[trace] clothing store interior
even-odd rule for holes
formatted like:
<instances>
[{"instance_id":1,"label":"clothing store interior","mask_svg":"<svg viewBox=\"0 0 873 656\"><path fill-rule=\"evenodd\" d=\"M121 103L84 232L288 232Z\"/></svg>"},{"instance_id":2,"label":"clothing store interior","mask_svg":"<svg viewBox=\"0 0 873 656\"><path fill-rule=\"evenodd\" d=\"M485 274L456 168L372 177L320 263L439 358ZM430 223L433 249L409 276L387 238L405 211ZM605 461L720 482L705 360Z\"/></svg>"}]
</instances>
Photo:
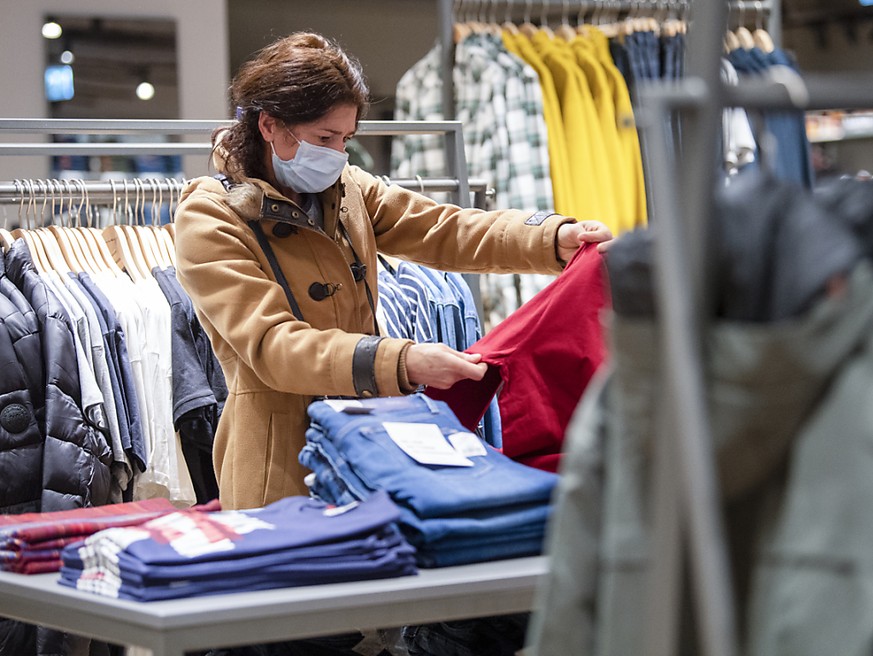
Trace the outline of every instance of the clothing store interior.
<instances>
[{"instance_id":1,"label":"clothing store interior","mask_svg":"<svg viewBox=\"0 0 873 656\"><path fill-rule=\"evenodd\" d=\"M613 655L808 656L873 653L873 2L869 0L318 0L28 0L0 20L0 265L0 656L515 656ZM248 116L229 91L237 72L263 48L297 31L320 34L359 62L369 88L369 106L347 143L334 238L326 203L315 224L254 228L280 205L299 209L274 179L258 180L260 215L250 220L225 203L244 182L223 175L221 135ZM443 206L442 244L466 253L453 220L513 220L539 265L438 267L446 251L406 259L393 251L390 199L413 194ZM190 184L200 179L225 222L201 259L226 258L228 271L270 282L263 302L203 288L188 244L202 214ZM407 354L430 343L481 356L483 374L442 386L416 383ZM309 271L278 268L276 251L327 237L348 256L348 283L312 282ZM263 489L298 470L307 494L267 493L261 505L239 504L230 458L263 459ZM254 390L292 391L302 401L299 445L280 392L258 426L223 415ZM564 262L554 225L596 220L612 232L605 249L585 242ZM319 326L308 308L340 303L351 287L370 331ZM221 330L270 304L275 330L244 340ZM292 352L293 370L257 376L269 348ZM378 391L388 357L397 396ZM305 335L340 332L349 349ZM347 381L317 392L306 376ZM231 242L247 244L252 261L234 259ZM370 216L347 211L357 193ZM375 256L359 260L365 233ZM352 194L349 179L372 185Z\"/></svg>"}]
</instances>

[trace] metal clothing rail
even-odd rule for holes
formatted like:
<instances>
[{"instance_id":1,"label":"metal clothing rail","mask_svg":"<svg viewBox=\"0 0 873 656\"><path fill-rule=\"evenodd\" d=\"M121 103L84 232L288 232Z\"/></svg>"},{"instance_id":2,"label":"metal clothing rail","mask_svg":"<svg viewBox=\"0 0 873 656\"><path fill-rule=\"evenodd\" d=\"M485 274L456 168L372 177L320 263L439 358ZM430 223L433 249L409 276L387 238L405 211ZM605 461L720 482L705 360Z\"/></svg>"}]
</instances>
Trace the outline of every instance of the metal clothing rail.
<instances>
[{"instance_id":1,"label":"metal clothing rail","mask_svg":"<svg viewBox=\"0 0 873 656\"><path fill-rule=\"evenodd\" d=\"M142 199L157 201L154 194L167 194L163 198L169 199L174 194L178 194L187 181L183 179L150 177L146 178L134 178L106 181L55 179L0 181L0 205L18 205L29 202L58 201L63 199L66 206L71 200L74 206L83 203L94 205L110 205L138 195ZM378 176L387 183L426 193L447 192L457 193L461 182L451 178L393 179L387 176ZM484 207L488 197L493 195L494 191L483 179L472 179L467 182L475 207Z\"/></svg>"},{"instance_id":2,"label":"metal clothing rail","mask_svg":"<svg viewBox=\"0 0 873 656\"><path fill-rule=\"evenodd\" d=\"M182 120L125 120L0 118L0 134L27 134L70 135L81 134L126 136L133 135L199 135L206 138L201 142L133 142L57 143L50 142L30 143L8 142L0 143L0 155L59 155L156 154L207 155L213 150L209 138L214 129L231 125L232 121ZM456 188L451 189L455 202L465 206L469 204L470 192L461 123L453 121L395 121L373 120L359 122L357 134L361 136L394 136L410 134L435 134L444 136L448 167L447 177L457 181Z\"/></svg>"},{"instance_id":3,"label":"metal clothing rail","mask_svg":"<svg viewBox=\"0 0 873 656\"><path fill-rule=\"evenodd\" d=\"M640 126L655 137L647 141L651 165L652 211L658 233L655 243L655 290L661 310L658 317L664 366L662 385L665 415L658 427L652 486L654 496L651 577L647 594L646 635L647 655L672 656L677 652L677 630L682 573L687 571L700 654L707 656L734 656L740 652L726 542L722 525L713 445L706 404L701 345L710 314L707 262L710 239L706 220L714 201L716 136L724 106L773 109L858 108L873 106L873 76L848 74L804 78L782 71L761 80L743 81L736 87L722 84L719 74L721 36L726 28L726 4L708 1L695 7L695 29L689 32L687 78L671 86L655 84L640 89ZM663 138L663 125L668 116L678 110L683 116L683 152L678 156Z\"/></svg>"},{"instance_id":4,"label":"metal clothing rail","mask_svg":"<svg viewBox=\"0 0 873 656\"><path fill-rule=\"evenodd\" d=\"M231 120L174 120L54 119L0 118L0 134L88 135L145 136L203 136L203 142L179 142L161 143L126 140L122 143L105 142L93 143L64 143L50 142L36 143L0 142L0 155L48 155L163 154L211 154L211 135L214 129L231 125ZM454 121L414 121L367 120L358 122L358 136L394 136L414 134L440 135L444 138L447 166L447 177L435 179L391 179L383 175L384 181L425 192L450 192L453 202L462 207L470 206L473 191L472 206L484 208L491 190L484 180L469 181L461 122ZM113 204L125 190L123 181L116 183L114 190L112 183L86 181L84 185L87 193L87 202ZM146 179L129 184L128 194L150 194L154 191L173 194L179 181L153 181ZM13 182L0 183L0 203L22 203L22 195ZM470 288L479 316L483 316L481 295L476 274L463 274ZM25 201L30 200L32 191L32 187L25 190ZM51 200L51 189L41 199Z\"/></svg>"}]
</instances>

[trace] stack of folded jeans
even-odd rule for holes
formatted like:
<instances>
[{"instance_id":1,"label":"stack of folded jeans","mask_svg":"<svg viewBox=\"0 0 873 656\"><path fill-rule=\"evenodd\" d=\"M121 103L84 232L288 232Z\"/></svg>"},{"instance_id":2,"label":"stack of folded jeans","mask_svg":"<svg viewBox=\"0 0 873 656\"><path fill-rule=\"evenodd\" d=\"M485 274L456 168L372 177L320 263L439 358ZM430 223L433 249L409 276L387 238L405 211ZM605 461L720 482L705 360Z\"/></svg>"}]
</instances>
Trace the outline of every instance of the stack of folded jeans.
<instances>
[{"instance_id":1,"label":"stack of folded jeans","mask_svg":"<svg viewBox=\"0 0 873 656\"><path fill-rule=\"evenodd\" d=\"M144 601L273 588L395 577L416 573L414 550L397 529L398 507L383 493L340 507L302 496L288 497L259 509L203 513L178 511L138 526L103 530L77 544L66 547L62 553L61 584L102 595Z\"/></svg>"},{"instance_id":2,"label":"stack of folded jeans","mask_svg":"<svg viewBox=\"0 0 873 656\"><path fill-rule=\"evenodd\" d=\"M408 396L348 401L316 401L309 406L311 425L299 461L313 472L308 479L312 494L328 502L340 504L368 498L379 490L387 492L400 509L399 527L416 550L419 567L436 567L537 554L541 552L544 529L550 510L551 495L558 476L517 463L469 433L445 403L420 394ZM458 445L467 457L467 466L424 464L399 446L384 423L429 424L437 426L436 440L444 440L443 449Z\"/></svg>"}]
</instances>

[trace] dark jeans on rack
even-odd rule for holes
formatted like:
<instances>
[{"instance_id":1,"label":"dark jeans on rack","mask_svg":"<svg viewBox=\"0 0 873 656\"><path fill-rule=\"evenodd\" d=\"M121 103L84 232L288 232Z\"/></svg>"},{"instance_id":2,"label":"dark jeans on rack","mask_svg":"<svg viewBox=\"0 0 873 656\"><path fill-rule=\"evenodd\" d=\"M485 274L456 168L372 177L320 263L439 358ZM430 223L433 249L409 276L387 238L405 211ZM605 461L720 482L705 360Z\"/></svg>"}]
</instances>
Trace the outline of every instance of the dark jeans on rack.
<instances>
[{"instance_id":1,"label":"dark jeans on rack","mask_svg":"<svg viewBox=\"0 0 873 656\"><path fill-rule=\"evenodd\" d=\"M523 647L529 617L528 613L444 622L431 624L403 627L402 635L410 656L512 656Z\"/></svg>"},{"instance_id":2,"label":"dark jeans on rack","mask_svg":"<svg viewBox=\"0 0 873 656\"><path fill-rule=\"evenodd\" d=\"M189 652L186 656L361 656L353 649L364 637L358 633L352 633L313 639L280 642L241 647L215 649L205 652Z\"/></svg>"}]
</instances>

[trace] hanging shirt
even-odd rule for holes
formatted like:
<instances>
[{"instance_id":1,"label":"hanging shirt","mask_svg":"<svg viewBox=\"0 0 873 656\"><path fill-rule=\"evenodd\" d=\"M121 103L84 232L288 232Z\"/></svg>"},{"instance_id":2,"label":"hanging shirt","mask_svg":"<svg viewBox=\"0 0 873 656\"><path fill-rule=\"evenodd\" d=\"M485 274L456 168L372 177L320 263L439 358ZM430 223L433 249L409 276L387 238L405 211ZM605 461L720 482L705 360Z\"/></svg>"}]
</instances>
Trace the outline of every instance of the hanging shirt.
<instances>
[{"instance_id":1,"label":"hanging shirt","mask_svg":"<svg viewBox=\"0 0 873 656\"><path fill-rule=\"evenodd\" d=\"M616 122L620 145L624 158L630 170L629 185L623 190L633 201L632 215L635 227L647 224L647 200L639 135L637 131L630 92L627 81L611 54L609 40L603 32L590 25L585 32L594 45L596 55L606 75L615 108Z\"/></svg>"},{"instance_id":2,"label":"hanging shirt","mask_svg":"<svg viewBox=\"0 0 873 656\"><path fill-rule=\"evenodd\" d=\"M572 217L573 194L566 141L560 105L551 72L526 36L503 30L502 39L508 51L517 55L534 69L538 76L543 99L544 120L547 128L549 158L555 205L556 211Z\"/></svg>"},{"instance_id":3,"label":"hanging shirt","mask_svg":"<svg viewBox=\"0 0 873 656\"><path fill-rule=\"evenodd\" d=\"M398 82L396 89L395 120L400 121L420 120L425 121L439 121L444 119L442 92L441 47L438 43L407 71ZM391 162L392 175L405 178L413 178L417 175L424 177L447 175L445 139L442 135L429 135L407 135L397 136L392 139ZM433 195L441 202L448 200L446 196Z\"/></svg>"}]
</instances>

